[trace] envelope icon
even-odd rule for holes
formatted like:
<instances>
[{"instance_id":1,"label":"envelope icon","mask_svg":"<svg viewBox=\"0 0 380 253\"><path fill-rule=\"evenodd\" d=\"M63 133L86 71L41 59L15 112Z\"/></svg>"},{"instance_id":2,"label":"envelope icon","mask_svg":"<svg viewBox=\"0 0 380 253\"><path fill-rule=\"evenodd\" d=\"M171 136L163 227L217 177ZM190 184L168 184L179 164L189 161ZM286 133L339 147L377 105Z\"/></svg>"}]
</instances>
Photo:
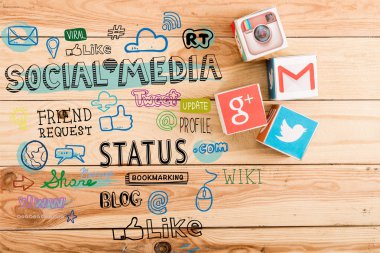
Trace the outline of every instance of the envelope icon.
<instances>
[{"instance_id":1,"label":"envelope icon","mask_svg":"<svg viewBox=\"0 0 380 253\"><path fill-rule=\"evenodd\" d=\"M308 72L309 72L310 76L310 81L306 84L304 83L306 82L292 82L286 85L289 87L289 85L296 86L294 85L299 86L298 88L299 90L303 90L307 87L304 86L306 85L310 85L310 88L307 88L309 90L313 90L316 88L315 87L315 86L314 64L310 63L298 73L296 74L281 66L278 67L279 85L279 91L283 94L285 89L284 86L284 75L288 76L292 79L296 81L298 80ZM297 89L297 86L293 88Z\"/></svg>"},{"instance_id":2,"label":"envelope icon","mask_svg":"<svg viewBox=\"0 0 380 253\"><path fill-rule=\"evenodd\" d=\"M38 31L36 27L32 26L12 26L8 27L8 43L9 45L18 46L34 46L38 44Z\"/></svg>"}]
</instances>

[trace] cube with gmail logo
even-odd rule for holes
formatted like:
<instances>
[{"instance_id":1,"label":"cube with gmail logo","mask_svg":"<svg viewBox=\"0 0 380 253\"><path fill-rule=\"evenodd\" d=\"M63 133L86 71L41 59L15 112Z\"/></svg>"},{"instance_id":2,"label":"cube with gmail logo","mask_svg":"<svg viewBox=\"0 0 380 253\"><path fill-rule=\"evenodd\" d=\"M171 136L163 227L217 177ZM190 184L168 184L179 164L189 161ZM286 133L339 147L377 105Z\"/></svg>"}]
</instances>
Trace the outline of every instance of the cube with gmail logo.
<instances>
[{"instance_id":1,"label":"cube with gmail logo","mask_svg":"<svg viewBox=\"0 0 380 253\"><path fill-rule=\"evenodd\" d=\"M266 127L262 128L256 139L259 142L287 155L300 160L302 159L318 125L317 122L290 109L280 105L273 105L270 110L267 117L268 123Z\"/></svg>"},{"instance_id":2,"label":"cube with gmail logo","mask_svg":"<svg viewBox=\"0 0 380 253\"><path fill-rule=\"evenodd\" d=\"M259 84L254 84L245 86L215 94L215 99L220 120L224 133L228 135L260 127L266 125L266 117L261 95Z\"/></svg>"},{"instance_id":3,"label":"cube with gmail logo","mask_svg":"<svg viewBox=\"0 0 380 253\"><path fill-rule=\"evenodd\" d=\"M284 100L306 98L318 96L317 64L317 59L316 55L306 55L304 56L292 56L272 58L267 61L268 83L269 87L268 88L271 100Z\"/></svg>"},{"instance_id":4,"label":"cube with gmail logo","mask_svg":"<svg viewBox=\"0 0 380 253\"><path fill-rule=\"evenodd\" d=\"M235 20L231 25L239 50L244 61L250 61L261 57L287 47L287 43L285 34L276 7L271 8L260 11Z\"/></svg>"}]
</instances>

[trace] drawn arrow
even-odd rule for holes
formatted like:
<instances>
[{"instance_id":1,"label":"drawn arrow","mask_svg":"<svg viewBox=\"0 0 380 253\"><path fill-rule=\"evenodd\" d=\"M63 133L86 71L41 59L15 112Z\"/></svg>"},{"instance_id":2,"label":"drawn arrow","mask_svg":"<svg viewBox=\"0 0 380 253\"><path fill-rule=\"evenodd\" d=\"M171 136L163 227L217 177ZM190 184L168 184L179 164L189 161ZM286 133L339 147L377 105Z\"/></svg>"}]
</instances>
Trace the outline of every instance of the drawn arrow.
<instances>
[{"instance_id":1,"label":"drawn arrow","mask_svg":"<svg viewBox=\"0 0 380 253\"><path fill-rule=\"evenodd\" d=\"M14 188L18 188L22 187L23 189L23 191L25 191L29 188L34 184L34 180L33 182L32 180L28 178L23 175L22 174L22 179L20 180L14 180L13 182L13 186Z\"/></svg>"}]
</instances>

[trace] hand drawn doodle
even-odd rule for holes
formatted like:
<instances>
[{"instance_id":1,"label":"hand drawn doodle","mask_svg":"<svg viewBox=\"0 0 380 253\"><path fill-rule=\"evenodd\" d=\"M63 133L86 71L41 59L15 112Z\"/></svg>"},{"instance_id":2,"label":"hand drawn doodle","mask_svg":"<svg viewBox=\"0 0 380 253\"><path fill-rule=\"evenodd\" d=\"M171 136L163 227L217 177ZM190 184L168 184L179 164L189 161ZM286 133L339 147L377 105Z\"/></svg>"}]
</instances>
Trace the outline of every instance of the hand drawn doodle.
<instances>
[{"instance_id":1,"label":"hand drawn doodle","mask_svg":"<svg viewBox=\"0 0 380 253\"><path fill-rule=\"evenodd\" d=\"M87 34L85 29L83 28L76 28L72 29L68 29L64 31L64 36L66 41L80 41L87 40Z\"/></svg>"},{"instance_id":2,"label":"hand drawn doodle","mask_svg":"<svg viewBox=\"0 0 380 253\"><path fill-rule=\"evenodd\" d=\"M77 217L78 216L74 214L74 210L70 210L72 211L67 215L66 214L67 219L67 223L68 222L72 221L70 222L74 223L74 221Z\"/></svg>"},{"instance_id":3,"label":"hand drawn doodle","mask_svg":"<svg viewBox=\"0 0 380 253\"><path fill-rule=\"evenodd\" d=\"M117 39L117 41L121 37L125 35L125 28L122 27L122 25L114 25L112 29L108 29L108 33L107 36L111 38L111 40Z\"/></svg>"},{"instance_id":4,"label":"hand drawn doodle","mask_svg":"<svg viewBox=\"0 0 380 253\"><path fill-rule=\"evenodd\" d=\"M59 165L60 164L65 160L70 159L74 159L74 158L84 163L83 156L85 156L85 150L86 150L85 146L81 145L66 145L65 148L56 148L55 151L55 158L56 158L60 159L57 164Z\"/></svg>"},{"instance_id":5,"label":"hand drawn doodle","mask_svg":"<svg viewBox=\"0 0 380 253\"><path fill-rule=\"evenodd\" d=\"M188 99L181 99L180 102L180 112L189 113L209 113L211 109L211 100L208 98L196 98L190 99L192 98Z\"/></svg>"},{"instance_id":6,"label":"hand drawn doodle","mask_svg":"<svg viewBox=\"0 0 380 253\"><path fill-rule=\"evenodd\" d=\"M35 140L33 140L25 144L21 152L21 160L24 166L25 166L29 169L34 170L40 170L46 165L48 158L48 153L47 149L43 143L39 141Z\"/></svg>"},{"instance_id":7,"label":"hand drawn doodle","mask_svg":"<svg viewBox=\"0 0 380 253\"><path fill-rule=\"evenodd\" d=\"M48 51L52 57L54 59L55 59L59 48L60 42L58 38L56 37L50 37L46 42L46 46Z\"/></svg>"},{"instance_id":8,"label":"hand drawn doodle","mask_svg":"<svg viewBox=\"0 0 380 253\"><path fill-rule=\"evenodd\" d=\"M131 220L131 221L128 226L124 229L112 229L113 237L114 240L127 240L125 239L134 240L139 240L143 239L144 235L144 232L143 227L137 225L138 221L138 219L137 217L133 217ZM138 232L135 232L136 229L138 229ZM118 234L119 234L119 236L115 235Z\"/></svg>"},{"instance_id":9,"label":"hand drawn doodle","mask_svg":"<svg viewBox=\"0 0 380 253\"><path fill-rule=\"evenodd\" d=\"M54 63L51 63L43 67L33 64L26 68L18 64L14 64L6 68L5 73L5 77L8 82L6 86L6 90L11 93L16 93L22 90L35 93L41 93L74 90L80 91L92 89L94 90L107 89L107 90L114 89L135 88L149 84L156 85L175 84L188 80L190 84L199 81L203 82L209 80L218 80L222 79L222 74L215 55L211 54L207 54L202 57L195 55L190 55L187 63L180 57L172 55L167 62L165 56L154 57L148 62L144 62L141 57L132 62L130 59L123 59L119 65L118 73L108 73L103 70L100 61L96 60L89 64L81 61L74 64L64 63L60 66ZM80 47L76 52L68 52L71 54L82 54ZM200 64L197 62L200 57L202 60ZM52 71L55 75L51 75ZM165 74L169 73L169 77Z\"/></svg>"},{"instance_id":10,"label":"hand drawn doodle","mask_svg":"<svg viewBox=\"0 0 380 253\"><path fill-rule=\"evenodd\" d=\"M170 30L178 29L182 27L181 19L178 13L170 11L166 12L164 12L162 29L165 30L172 31Z\"/></svg>"},{"instance_id":11,"label":"hand drawn doodle","mask_svg":"<svg viewBox=\"0 0 380 253\"><path fill-rule=\"evenodd\" d=\"M202 223L197 220L190 220L187 224L186 228L182 227L186 220L184 219L179 219L177 222L175 217L170 217L170 221L168 218L162 218L162 230L154 230L154 228L159 228L159 226L154 226L151 218L146 220L147 239L168 238L170 237L175 238L178 236L182 238L187 238L186 229L188 234L194 237L198 237L202 235ZM144 228L138 225L138 217L133 217L129 225L125 228L112 228L113 240L140 240L144 238Z\"/></svg>"},{"instance_id":12,"label":"hand drawn doodle","mask_svg":"<svg viewBox=\"0 0 380 253\"><path fill-rule=\"evenodd\" d=\"M211 134L211 129L210 122L211 118L199 117L194 118L194 117L189 118L185 117L180 117L180 133L184 132L187 133L196 133Z\"/></svg>"},{"instance_id":13,"label":"hand drawn doodle","mask_svg":"<svg viewBox=\"0 0 380 253\"><path fill-rule=\"evenodd\" d=\"M38 45L38 31L36 27L32 26L28 26L24 25L26 26L12 26L8 27L8 34L7 39L8 37L8 45L13 46L22 46L27 47L34 46Z\"/></svg>"},{"instance_id":14,"label":"hand drawn doodle","mask_svg":"<svg viewBox=\"0 0 380 253\"><path fill-rule=\"evenodd\" d=\"M55 198L39 198L32 195L27 195L27 197L19 197L20 207L22 208L26 208L53 209L58 209L56 208L63 209L67 202L65 197Z\"/></svg>"},{"instance_id":15,"label":"hand drawn doodle","mask_svg":"<svg viewBox=\"0 0 380 253\"><path fill-rule=\"evenodd\" d=\"M205 163L211 163L216 161L221 157L223 153L229 152L228 143L224 142L217 142L209 140L200 140L194 144L193 151L193 152L195 156L200 162Z\"/></svg>"},{"instance_id":16,"label":"hand drawn doodle","mask_svg":"<svg viewBox=\"0 0 380 253\"><path fill-rule=\"evenodd\" d=\"M163 191L155 191L149 196L148 203L148 208L153 214L160 215L165 214L167 211L166 205L168 204L169 199L167 193Z\"/></svg>"},{"instance_id":17,"label":"hand drawn doodle","mask_svg":"<svg viewBox=\"0 0 380 253\"><path fill-rule=\"evenodd\" d=\"M168 45L168 39L163 35L157 35L154 31L149 28L141 28L143 29L139 30L136 36L136 41L131 43L129 43L125 46L125 50L127 53L148 52L163 52L167 49ZM141 36L142 33L145 33L144 37Z\"/></svg>"},{"instance_id":18,"label":"hand drawn doodle","mask_svg":"<svg viewBox=\"0 0 380 253\"><path fill-rule=\"evenodd\" d=\"M187 184L188 182L188 172L128 172L125 177L125 184L128 185L140 186L145 185L149 185L172 184Z\"/></svg>"},{"instance_id":19,"label":"hand drawn doodle","mask_svg":"<svg viewBox=\"0 0 380 253\"><path fill-rule=\"evenodd\" d=\"M172 148L181 156L173 159L176 165L186 164L188 156L185 150L180 146L186 144L186 139L178 138L173 145L172 140L168 139L165 141L157 139L158 145L156 146L156 140L142 140L140 143L142 147L146 152L146 159L144 164L151 165L152 163L152 150L150 149L156 148L160 164L169 164L172 160ZM117 148L117 165L120 166L126 165L130 166L135 164L141 166L143 163L140 154L139 148L138 148L135 139L129 145L124 141L112 142L113 147ZM106 160L105 162L100 162L100 166L105 168L112 165L112 157L109 151L111 144L110 142L105 141L101 143L99 148L101 155L103 155ZM125 163L123 160L124 155L123 154L123 148L129 146L129 152L126 152L127 156L127 160ZM166 149L165 147L165 143L166 142Z\"/></svg>"},{"instance_id":20,"label":"hand drawn doodle","mask_svg":"<svg viewBox=\"0 0 380 253\"><path fill-rule=\"evenodd\" d=\"M120 206L126 207L130 204L135 207L137 207L141 205L142 201L142 199L135 196L140 196L140 192L138 190L134 190L129 194L128 192L124 191L119 194L119 198L116 197L116 193L115 192L109 193L108 191L104 191L100 193L100 207L103 208L108 208L112 207L113 208L117 208L122 207ZM119 199L119 204L118 202Z\"/></svg>"},{"instance_id":21,"label":"hand drawn doodle","mask_svg":"<svg viewBox=\"0 0 380 253\"><path fill-rule=\"evenodd\" d=\"M182 39L183 37L183 42L184 44L187 49L194 48L199 48L199 47L204 49L208 48L212 45L213 41L214 35L212 31L208 29L187 29L183 32Z\"/></svg>"},{"instance_id":22,"label":"hand drawn doodle","mask_svg":"<svg viewBox=\"0 0 380 253\"><path fill-rule=\"evenodd\" d=\"M122 105L118 105L117 108L117 113L114 115L107 116L103 116L99 118L99 122L100 130L103 131L112 131L116 130L121 131L126 131L130 130L133 126L133 118L131 114L127 114L126 111L125 107Z\"/></svg>"},{"instance_id":23,"label":"hand drawn doodle","mask_svg":"<svg viewBox=\"0 0 380 253\"><path fill-rule=\"evenodd\" d=\"M197 209L202 212L204 212L208 211L212 208L213 202L213 197L212 192L210 188L205 185L212 182L219 176L216 173L210 172L206 169L205 171L209 174L213 175L215 177L214 178L206 182L199 190L196 196L195 204Z\"/></svg>"},{"instance_id":24,"label":"hand drawn doodle","mask_svg":"<svg viewBox=\"0 0 380 253\"><path fill-rule=\"evenodd\" d=\"M156 123L158 127L162 130L166 131L170 131L174 129L174 128L177 124L177 119L175 115L170 111L163 111L157 116L156 121Z\"/></svg>"},{"instance_id":25,"label":"hand drawn doodle","mask_svg":"<svg viewBox=\"0 0 380 253\"><path fill-rule=\"evenodd\" d=\"M117 104L118 100L116 96L115 95L111 95L108 91L102 91L98 94L98 98L94 100L91 101L91 105L94 106L96 106L100 111L105 112L109 110L110 108L111 107Z\"/></svg>"},{"instance_id":26,"label":"hand drawn doodle","mask_svg":"<svg viewBox=\"0 0 380 253\"><path fill-rule=\"evenodd\" d=\"M111 54L111 48L109 45L95 44L90 44L90 46L86 45L83 45L75 44L74 48L70 49L66 49L66 56L72 56L91 55L96 55Z\"/></svg>"},{"instance_id":27,"label":"hand drawn doodle","mask_svg":"<svg viewBox=\"0 0 380 253\"><path fill-rule=\"evenodd\" d=\"M261 169L251 169L249 173L248 174L248 169L245 169L245 184L262 184L261 179ZM230 174L227 175L227 169L223 169L225 180L225 184L235 184L235 175L236 169L233 169L233 173L232 175ZM239 172L237 177L239 178L239 183L237 184L244 184L242 178L244 178L242 171L242 169L239 169ZM258 173L258 182L256 181L254 181L250 178L251 174L256 170Z\"/></svg>"},{"instance_id":28,"label":"hand drawn doodle","mask_svg":"<svg viewBox=\"0 0 380 253\"><path fill-rule=\"evenodd\" d=\"M26 126L27 118L28 116L25 108L15 108L11 113L10 118L11 122L12 122L18 125L19 126L19 130L27 130L27 124Z\"/></svg>"},{"instance_id":29,"label":"hand drawn doodle","mask_svg":"<svg viewBox=\"0 0 380 253\"><path fill-rule=\"evenodd\" d=\"M13 187L16 188L22 188L24 192L25 191L30 188L30 187L34 185L34 181L30 179L23 175L22 174L21 180L14 179L16 180L13 181Z\"/></svg>"},{"instance_id":30,"label":"hand drawn doodle","mask_svg":"<svg viewBox=\"0 0 380 253\"><path fill-rule=\"evenodd\" d=\"M91 136L92 125L81 125L91 120L92 115L91 111L87 108L67 108L69 109L53 110L49 109L43 110L37 110L38 115L39 119L39 126L43 126L48 125L47 127L38 127L39 135L40 138L49 138L71 136L78 136L86 134ZM66 124L66 126L62 126L62 124ZM55 125L57 126L50 126Z\"/></svg>"},{"instance_id":31,"label":"hand drawn doodle","mask_svg":"<svg viewBox=\"0 0 380 253\"><path fill-rule=\"evenodd\" d=\"M118 65L118 63L115 59L111 58L108 58L104 60L102 65L104 69L108 70L111 73L113 73Z\"/></svg>"},{"instance_id":32,"label":"hand drawn doodle","mask_svg":"<svg viewBox=\"0 0 380 253\"><path fill-rule=\"evenodd\" d=\"M55 169L54 168L51 172L52 177L49 181L45 181L41 187L42 188L47 188L52 189L66 187L78 188L81 187L90 187L96 185L97 181L94 181L91 179L84 180L84 179L77 180L73 178L69 182L68 180L65 176L65 172L66 171L62 170L59 177L58 178L57 173Z\"/></svg>"}]
</instances>

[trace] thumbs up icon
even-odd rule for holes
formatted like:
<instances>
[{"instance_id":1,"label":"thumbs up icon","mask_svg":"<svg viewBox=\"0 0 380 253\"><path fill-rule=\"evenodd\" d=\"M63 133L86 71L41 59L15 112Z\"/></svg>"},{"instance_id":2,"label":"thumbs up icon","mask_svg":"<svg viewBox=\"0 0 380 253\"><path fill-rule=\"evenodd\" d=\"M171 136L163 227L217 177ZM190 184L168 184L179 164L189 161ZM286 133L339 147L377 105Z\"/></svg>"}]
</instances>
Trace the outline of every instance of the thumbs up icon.
<instances>
[{"instance_id":1,"label":"thumbs up icon","mask_svg":"<svg viewBox=\"0 0 380 253\"><path fill-rule=\"evenodd\" d=\"M113 235L113 239L116 240L127 240L125 239L134 240L138 240L143 239L144 233L144 232L142 227L137 225L138 219L137 217L133 217L129 225L124 229L112 229ZM119 236L117 235L118 233L119 235Z\"/></svg>"},{"instance_id":2,"label":"thumbs up icon","mask_svg":"<svg viewBox=\"0 0 380 253\"><path fill-rule=\"evenodd\" d=\"M69 56L80 56L82 54L82 50L79 48L79 44L75 44L75 47L72 49L66 49L66 55Z\"/></svg>"},{"instance_id":3,"label":"thumbs up icon","mask_svg":"<svg viewBox=\"0 0 380 253\"><path fill-rule=\"evenodd\" d=\"M101 131L114 131L112 130L126 131L130 130L133 126L133 120L132 115L126 113L125 111L125 107L122 105L118 105L117 108L117 112L115 115L109 116L103 116L99 118L99 123Z\"/></svg>"}]
</instances>

